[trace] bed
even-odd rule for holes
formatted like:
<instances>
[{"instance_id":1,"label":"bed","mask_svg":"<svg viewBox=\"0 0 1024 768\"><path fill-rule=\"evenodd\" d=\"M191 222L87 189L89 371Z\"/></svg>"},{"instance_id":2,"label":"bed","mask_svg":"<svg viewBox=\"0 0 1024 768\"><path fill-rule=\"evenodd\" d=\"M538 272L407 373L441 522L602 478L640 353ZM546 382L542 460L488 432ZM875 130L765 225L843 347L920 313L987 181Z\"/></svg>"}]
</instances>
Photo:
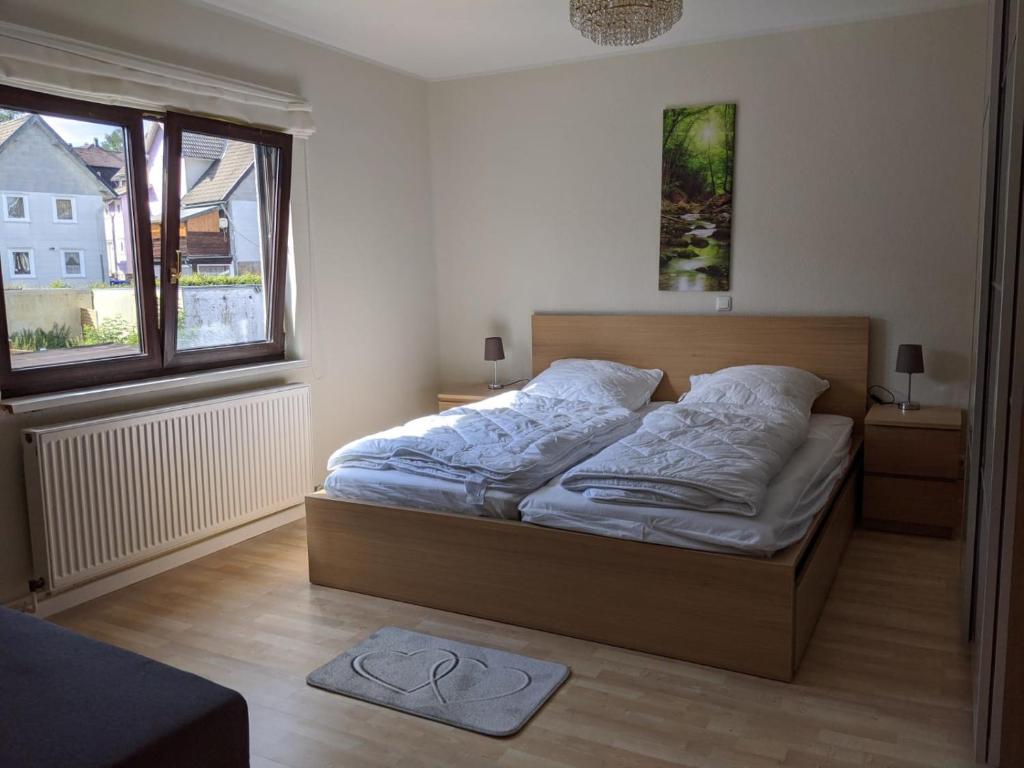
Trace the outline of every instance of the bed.
<instances>
[{"instance_id":1,"label":"bed","mask_svg":"<svg viewBox=\"0 0 1024 768\"><path fill-rule=\"evenodd\" d=\"M241 768L249 766L248 706L242 695L195 675L78 634L38 618L0 607L0 733L0 765L9 767L66 768L73 766L132 768L179 768L186 765L210 768Z\"/></svg>"},{"instance_id":2,"label":"bed","mask_svg":"<svg viewBox=\"0 0 1024 768\"><path fill-rule=\"evenodd\" d=\"M306 498L310 578L313 583L433 607L786 681L793 678L810 638L854 524L859 499L861 433L867 404L868 318L747 316L538 314L533 316L533 368L535 375L556 360L573 357L611 360L666 371L653 399L673 402L688 388L689 375L750 363L806 368L831 382L831 388L815 402L815 412L852 418L854 434L844 472L800 539L769 558L634 541L529 523L331 499L321 493Z\"/></svg>"}]
</instances>

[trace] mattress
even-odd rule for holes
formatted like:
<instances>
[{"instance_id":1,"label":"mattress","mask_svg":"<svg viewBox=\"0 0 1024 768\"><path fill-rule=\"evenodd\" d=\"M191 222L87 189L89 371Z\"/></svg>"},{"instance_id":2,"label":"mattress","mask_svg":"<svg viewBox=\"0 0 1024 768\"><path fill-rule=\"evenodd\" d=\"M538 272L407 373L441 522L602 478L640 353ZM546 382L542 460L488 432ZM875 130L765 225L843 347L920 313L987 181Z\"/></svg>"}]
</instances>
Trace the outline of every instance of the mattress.
<instances>
[{"instance_id":1,"label":"mattress","mask_svg":"<svg viewBox=\"0 0 1024 768\"><path fill-rule=\"evenodd\" d=\"M387 506L450 512L474 516L513 519L519 519L519 505L526 494L487 487L479 504L470 500L463 483L396 470L382 470L342 467L330 473L324 483L324 490L330 498ZM598 448L620 439L638 428L638 422L630 422L588 453L581 447L579 461L586 459ZM641 416L667 403L650 403L637 411Z\"/></svg>"},{"instance_id":2,"label":"mattress","mask_svg":"<svg viewBox=\"0 0 1024 768\"><path fill-rule=\"evenodd\" d=\"M770 485L761 506L754 517L598 501L564 488L559 477L525 498L519 506L523 522L619 538L709 551L769 556L802 538L844 473L849 460L849 448L853 422L847 417L816 414L811 417L808 436Z\"/></svg>"}]
</instances>

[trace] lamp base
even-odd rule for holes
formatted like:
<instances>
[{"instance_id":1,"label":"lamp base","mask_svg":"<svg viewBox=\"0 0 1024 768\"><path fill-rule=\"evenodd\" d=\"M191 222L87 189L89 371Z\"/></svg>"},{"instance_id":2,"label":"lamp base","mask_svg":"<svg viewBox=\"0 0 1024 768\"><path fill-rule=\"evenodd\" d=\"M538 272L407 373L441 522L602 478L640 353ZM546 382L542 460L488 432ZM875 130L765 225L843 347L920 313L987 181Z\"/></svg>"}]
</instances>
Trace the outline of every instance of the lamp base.
<instances>
[{"instance_id":1,"label":"lamp base","mask_svg":"<svg viewBox=\"0 0 1024 768\"><path fill-rule=\"evenodd\" d=\"M490 383L487 385L489 390L499 390L504 388L504 384Z\"/></svg>"},{"instance_id":2,"label":"lamp base","mask_svg":"<svg viewBox=\"0 0 1024 768\"><path fill-rule=\"evenodd\" d=\"M913 411L920 410L920 406L918 403L909 401L904 401L897 404L898 409L901 411Z\"/></svg>"}]
</instances>

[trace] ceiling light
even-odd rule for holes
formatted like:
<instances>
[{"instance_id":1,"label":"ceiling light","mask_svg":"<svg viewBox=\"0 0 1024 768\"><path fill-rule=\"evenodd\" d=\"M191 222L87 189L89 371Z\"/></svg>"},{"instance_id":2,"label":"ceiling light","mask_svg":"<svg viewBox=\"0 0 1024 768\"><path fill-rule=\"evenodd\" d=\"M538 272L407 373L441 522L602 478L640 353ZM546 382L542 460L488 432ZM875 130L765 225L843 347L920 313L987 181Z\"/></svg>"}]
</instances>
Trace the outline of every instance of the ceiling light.
<instances>
[{"instance_id":1,"label":"ceiling light","mask_svg":"<svg viewBox=\"0 0 1024 768\"><path fill-rule=\"evenodd\" d=\"M683 0L570 0L570 23L585 37L600 45L615 46L630 46L649 41L667 32L681 17L683 9Z\"/></svg>"}]
</instances>

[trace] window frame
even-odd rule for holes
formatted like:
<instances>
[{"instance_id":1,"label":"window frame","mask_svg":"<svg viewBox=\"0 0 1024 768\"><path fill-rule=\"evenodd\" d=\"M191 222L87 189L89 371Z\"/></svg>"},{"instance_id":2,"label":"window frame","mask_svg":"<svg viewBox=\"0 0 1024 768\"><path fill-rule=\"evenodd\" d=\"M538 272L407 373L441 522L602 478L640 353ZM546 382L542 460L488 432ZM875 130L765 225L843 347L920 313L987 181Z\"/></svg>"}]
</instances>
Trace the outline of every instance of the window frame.
<instances>
[{"instance_id":1,"label":"window frame","mask_svg":"<svg viewBox=\"0 0 1024 768\"><path fill-rule=\"evenodd\" d=\"M62 277L74 279L82 279L86 277L85 262L85 249L79 248L60 248L61 260L61 273ZM68 253L77 253L79 257L79 267L80 271L77 273L69 273L67 270L67 262L66 258Z\"/></svg>"},{"instance_id":2,"label":"window frame","mask_svg":"<svg viewBox=\"0 0 1024 768\"><path fill-rule=\"evenodd\" d=\"M161 304L165 369L183 372L235 364L268 362L285 359L285 311L290 201L292 138L289 134L168 111L164 120L164 208L161 235ZM177 287L174 282L175 271L181 275L180 254L180 213L181 137L184 132L202 133L234 140L276 147L279 151L277 206L274 215L278 225L273 252L264 256L264 288L267 304L267 341L178 350L177 345Z\"/></svg>"},{"instance_id":3,"label":"window frame","mask_svg":"<svg viewBox=\"0 0 1024 768\"><path fill-rule=\"evenodd\" d=\"M140 111L122 107L93 103L0 85L0 105L16 110L66 117L77 120L120 126L126 133L125 159L133 211L131 232L135 245L135 255L138 278L135 295L140 349L138 354L116 358L100 358L92 361L49 365L18 369L12 368L7 312L4 292L0 290L0 393L5 397L61 391L122 381L159 377L161 371L162 353L157 323L155 283L153 275L152 248L141 247L150 239L150 223L143 124L144 114ZM33 257L33 269L37 271Z\"/></svg>"},{"instance_id":4,"label":"window frame","mask_svg":"<svg viewBox=\"0 0 1024 768\"><path fill-rule=\"evenodd\" d=\"M33 247L24 247L16 246L7 249L8 261L11 268L10 280L30 280L37 279L35 253ZM16 273L15 253L28 253L31 271L28 275Z\"/></svg>"},{"instance_id":5,"label":"window frame","mask_svg":"<svg viewBox=\"0 0 1024 768\"><path fill-rule=\"evenodd\" d=\"M53 223L63 225L78 224L76 196L64 194L55 194L51 196L51 203L53 219ZM71 204L71 219L63 219L59 217L58 204L59 200L68 200Z\"/></svg>"},{"instance_id":6,"label":"window frame","mask_svg":"<svg viewBox=\"0 0 1024 768\"><path fill-rule=\"evenodd\" d=\"M18 192L3 192L3 205L4 221L7 223L31 223L30 208L28 203L29 197L28 193ZM9 215L9 205L8 198L20 198L23 203L23 208L25 216L21 218L14 218Z\"/></svg>"},{"instance_id":7,"label":"window frame","mask_svg":"<svg viewBox=\"0 0 1024 768\"><path fill-rule=\"evenodd\" d=\"M124 213L132 218L129 232L134 244L135 289L140 353L132 355L18 369L13 368L4 295L0 290L0 397L10 397L57 392L128 381L157 380L166 375L237 367L284 360L293 137L283 132L173 112L159 113L68 98L0 85L0 105L14 110L118 126L124 131L128 205ZM274 218L277 227L271 253L264 256L264 288L267 305L267 341L182 350L177 350L177 286L170 281L176 261L168 256L178 249L180 212L181 130L199 132L278 148L278 172ZM152 242L144 120L162 121L164 134L163 211L160 242ZM75 195L53 194L51 204L56 224L78 223ZM71 198L75 221L56 219L56 198ZM156 258L159 258L160 304L157 300ZM35 279L38 269L32 254L33 275L13 279ZM81 252L83 275L85 271L85 249L67 248ZM29 212L28 195L24 193L26 216ZM0 269L6 276L8 266L0 261Z\"/></svg>"}]
</instances>

